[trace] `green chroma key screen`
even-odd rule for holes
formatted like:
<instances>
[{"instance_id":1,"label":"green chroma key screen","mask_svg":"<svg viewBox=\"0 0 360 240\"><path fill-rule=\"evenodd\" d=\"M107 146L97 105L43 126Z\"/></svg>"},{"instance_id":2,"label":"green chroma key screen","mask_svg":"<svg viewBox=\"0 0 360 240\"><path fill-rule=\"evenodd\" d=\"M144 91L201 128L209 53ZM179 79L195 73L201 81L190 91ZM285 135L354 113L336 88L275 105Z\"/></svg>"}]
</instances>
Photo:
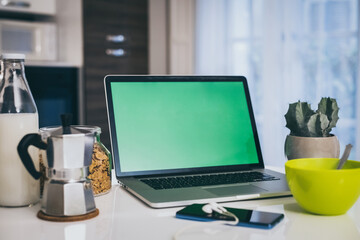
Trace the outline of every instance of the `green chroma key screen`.
<instances>
[{"instance_id":1,"label":"green chroma key screen","mask_svg":"<svg viewBox=\"0 0 360 240\"><path fill-rule=\"evenodd\" d=\"M112 82L111 86L117 142L121 172L146 171L168 169L192 168L259 163L244 87L242 82Z\"/></svg>"}]
</instances>

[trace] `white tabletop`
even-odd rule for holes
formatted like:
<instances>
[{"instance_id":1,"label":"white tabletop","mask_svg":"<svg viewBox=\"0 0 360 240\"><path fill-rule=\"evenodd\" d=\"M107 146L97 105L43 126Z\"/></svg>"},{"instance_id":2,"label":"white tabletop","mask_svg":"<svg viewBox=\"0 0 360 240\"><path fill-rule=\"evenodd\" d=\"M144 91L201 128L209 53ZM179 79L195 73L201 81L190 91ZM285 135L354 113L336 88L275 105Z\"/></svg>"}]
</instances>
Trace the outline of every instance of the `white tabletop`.
<instances>
[{"instance_id":1,"label":"white tabletop","mask_svg":"<svg viewBox=\"0 0 360 240\"><path fill-rule=\"evenodd\" d=\"M174 218L175 214L180 208L154 209L150 208L134 197L118 185L114 185L110 193L95 198L96 205L100 212L99 216L89 220L67 223L50 222L38 219L36 215L40 208L40 203L32 207L18 208L0 208L0 240L15 239L39 240L44 239L74 240L97 239L119 239L124 240L137 239L152 239L156 240L171 239L178 230L191 226L177 239L235 239L248 239L253 240L274 239L278 240L285 239L360 239L360 199L347 214L339 216L319 216L310 214L301 209L292 197L224 203L223 205L229 207L252 209L263 211L276 212L285 214L284 220L270 230L266 230L234 226L218 225Z\"/></svg>"}]
</instances>

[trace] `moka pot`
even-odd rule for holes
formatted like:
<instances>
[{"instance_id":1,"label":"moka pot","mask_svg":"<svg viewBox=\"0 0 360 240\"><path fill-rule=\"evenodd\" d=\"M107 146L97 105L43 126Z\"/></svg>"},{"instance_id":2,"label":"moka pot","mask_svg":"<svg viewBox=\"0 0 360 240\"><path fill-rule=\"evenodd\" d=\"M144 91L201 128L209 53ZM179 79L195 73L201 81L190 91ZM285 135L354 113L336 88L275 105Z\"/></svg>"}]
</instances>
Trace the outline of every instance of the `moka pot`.
<instances>
[{"instance_id":1,"label":"moka pot","mask_svg":"<svg viewBox=\"0 0 360 240\"><path fill-rule=\"evenodd\" d=\"M27 150L30 145L34 146L40 149L46 150L46 158L44 162L46 169L43 196L41 200L41 211L45 214L52 216L74 216L86 214L96 210L95 203L90 180L87 179L89 165L91 164L94 139L94 133L87 131L77 129L68 125L63 120L63 127L55 128L49 128L49 131L44 131L40 134L31 134L25 135L18 145L18 150L21 160L28 171L35 179L39 179L42 175L35 167L33 162Z\"/></svg>"}]
</instances>

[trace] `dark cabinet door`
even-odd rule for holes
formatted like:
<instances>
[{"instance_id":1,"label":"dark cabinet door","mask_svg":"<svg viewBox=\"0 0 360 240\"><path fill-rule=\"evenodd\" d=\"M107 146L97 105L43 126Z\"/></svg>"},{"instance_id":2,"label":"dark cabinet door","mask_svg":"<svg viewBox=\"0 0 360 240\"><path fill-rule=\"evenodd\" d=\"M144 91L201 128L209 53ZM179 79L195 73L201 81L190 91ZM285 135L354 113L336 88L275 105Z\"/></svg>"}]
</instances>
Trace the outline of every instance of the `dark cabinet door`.
<instances>
[{"instance_id":1,"label":"dark cabinet door","mask_svg":"<svg viewBox=\"0 0 360 240\"><path fill-rule=\"evenodd\" d=\"M148 74L148 5L147 0L83 0L84 48L84 69L85 91L85 111L86 123L90 125L96 125L102 128L101 140L109 149L110 143L103 79L108 74Z\"/></svg>"}]
</instances>

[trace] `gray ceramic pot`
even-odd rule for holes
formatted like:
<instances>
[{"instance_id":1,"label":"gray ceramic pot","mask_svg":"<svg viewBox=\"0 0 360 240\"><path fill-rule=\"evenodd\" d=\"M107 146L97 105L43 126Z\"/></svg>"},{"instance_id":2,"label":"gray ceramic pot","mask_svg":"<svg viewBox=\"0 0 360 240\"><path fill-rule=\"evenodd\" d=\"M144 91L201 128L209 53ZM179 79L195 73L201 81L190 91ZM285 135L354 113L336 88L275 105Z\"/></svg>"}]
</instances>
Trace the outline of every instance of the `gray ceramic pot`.
<instances>
[{"instance_id":1,"label":"gray ceramic pot","mask_svg":"<svg viewBox=\"0 0 360 240\"><path fill-rule=\"evenodd\" d=\"M339 158L340 148L339 141L337 137L333 135L329 137L302 137L287 135L285 142L285 155L288 160L300 158Z\"/></svg>"}]
</instances>

